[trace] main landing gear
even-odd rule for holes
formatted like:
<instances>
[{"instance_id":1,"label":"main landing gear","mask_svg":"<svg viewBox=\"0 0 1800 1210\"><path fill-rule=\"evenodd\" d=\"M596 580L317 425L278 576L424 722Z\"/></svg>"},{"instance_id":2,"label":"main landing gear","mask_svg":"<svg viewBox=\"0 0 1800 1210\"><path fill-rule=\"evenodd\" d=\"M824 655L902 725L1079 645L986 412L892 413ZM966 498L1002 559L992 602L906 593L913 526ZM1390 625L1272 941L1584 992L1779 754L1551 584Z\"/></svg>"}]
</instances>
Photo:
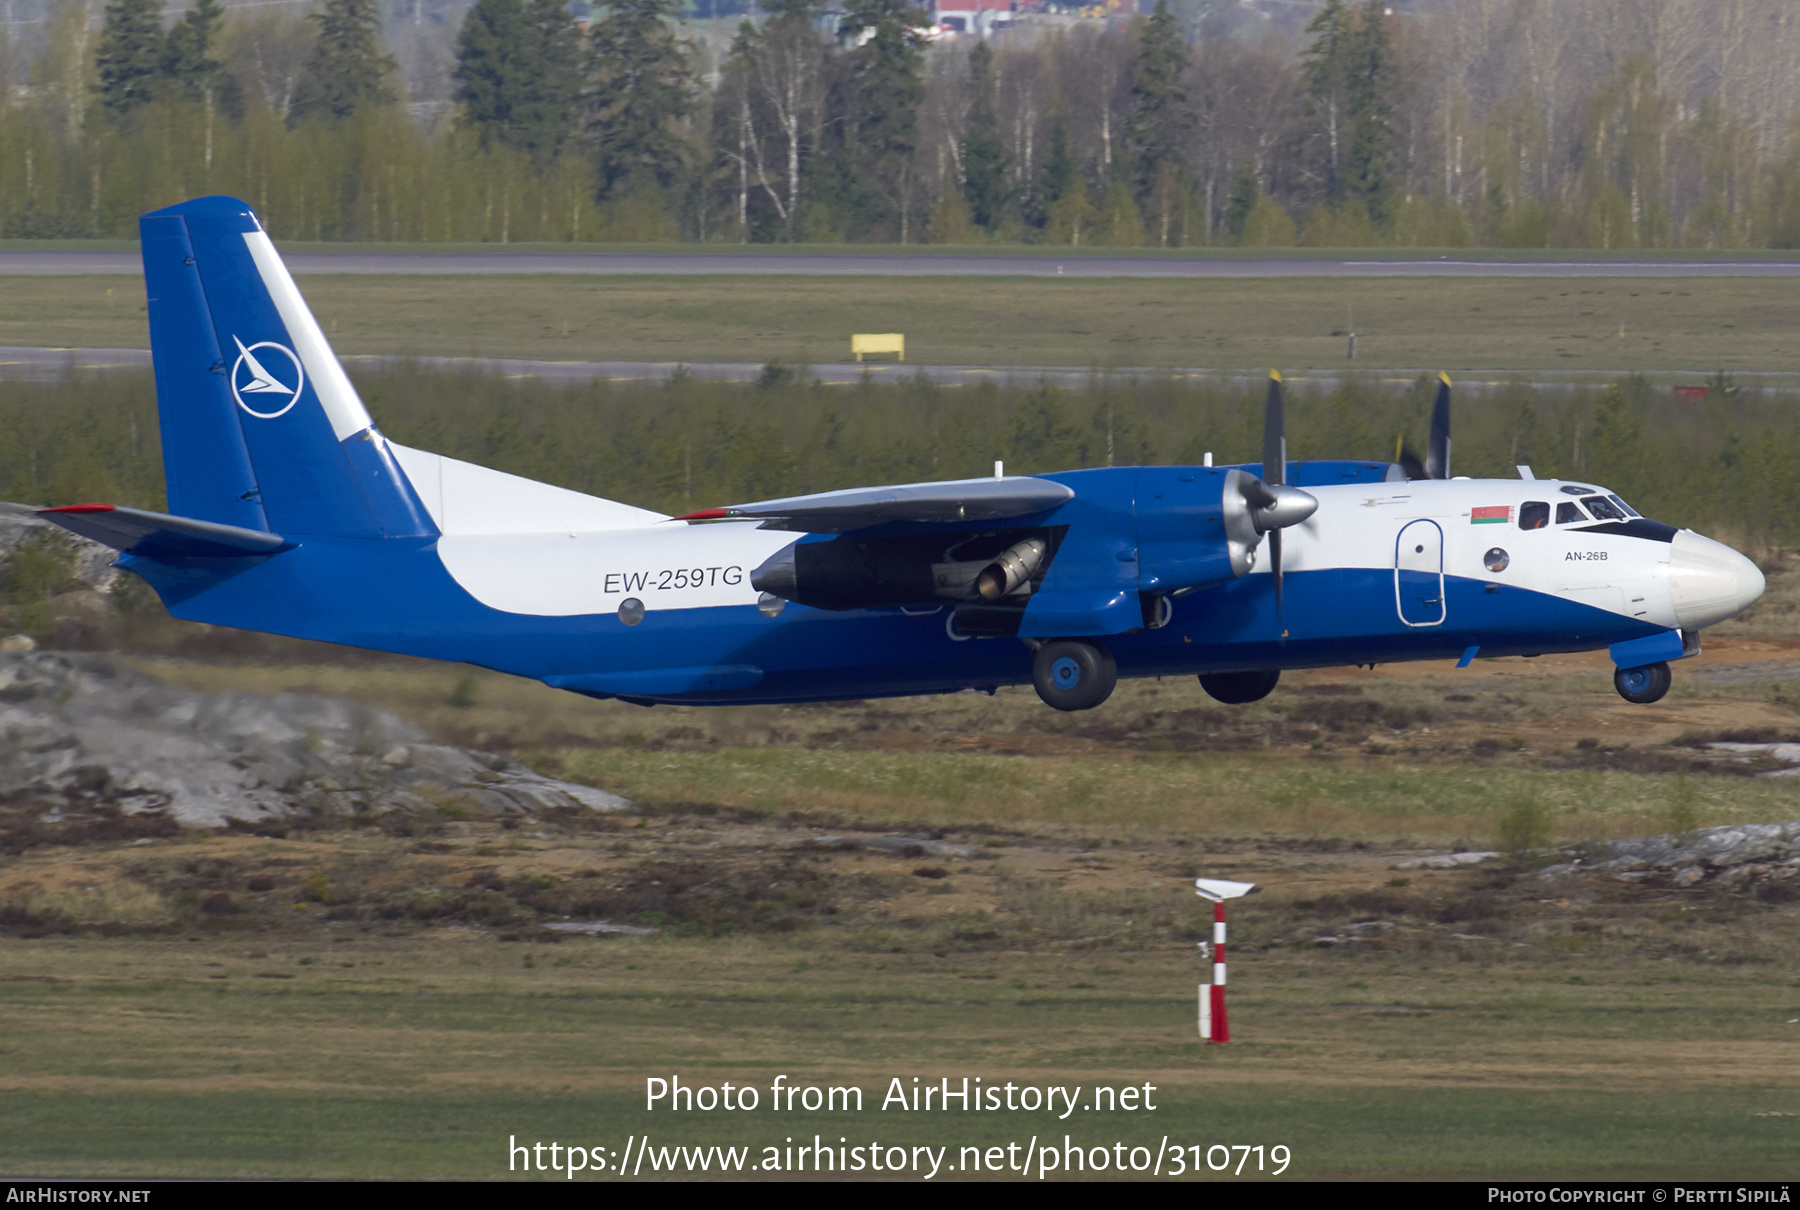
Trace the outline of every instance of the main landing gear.
<instances>
[{"instance_id":1,"label":"main landing gear","mask_svg":"<svg viewBox=\"0 0 1800 1210\"><path fill-rule=\"evenodd\" d=\"M1661 699L1668 691L1672 682L1672 674L1667 662L1658 662L1644 666L1617 669L1614 676L1615 688L1622 698L1634 704L1651 704Z\"/></svg>"},{"instance_id":2,"label":"main landing gear","mask_svg":"<svg viewBox=\"0 0 1800 1210\"><path fill-rule=\"evenodd\" d=\"M1057 640L1042 644L1036 651L1033 662L1033 683L1041 699L1051 707L1064 711L1086 710L1099 706L1109 697L1116 685L1117 670L1113 655L1103 646L1091 641Z\"/></svg>"},{"instance_id":3,"label":"main landing gear","mask_svg":"<svg viewBox=\"0 0 1800 1210\"><path fill-rule=\"evenodd\" d=\"M1200 674L1198 679L1205 692L1216 700L1226 704L1247 704L1263 699L1274 690L1281 674L1278 669L1230 673Z\"/></svg>"}]
</instances>

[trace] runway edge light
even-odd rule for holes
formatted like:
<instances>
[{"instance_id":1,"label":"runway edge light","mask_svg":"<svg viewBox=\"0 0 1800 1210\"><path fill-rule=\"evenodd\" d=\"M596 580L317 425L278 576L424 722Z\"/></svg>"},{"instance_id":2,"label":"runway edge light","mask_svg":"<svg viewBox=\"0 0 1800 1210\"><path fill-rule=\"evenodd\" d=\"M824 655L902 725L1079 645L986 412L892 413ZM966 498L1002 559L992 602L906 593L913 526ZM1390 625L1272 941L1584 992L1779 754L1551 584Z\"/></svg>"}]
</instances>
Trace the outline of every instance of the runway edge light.
<instances>
[{"instance_id":1,"label":"runway edge light","mask_svg":"<svg viewBox=\"0 0 1800 1210\"><path fill-rule=\"evenodd\" d=\"M1230 1041L1224 994L1226 982L1226 936L1225 900L1243 896L1260 890L1258 884L1225 880L1195 878L1196 894L1214 904L1214 921L1212 982L1199 984L1199 1034L1208 1043L1224 1044Z\"/></svg>"}]
</instances>

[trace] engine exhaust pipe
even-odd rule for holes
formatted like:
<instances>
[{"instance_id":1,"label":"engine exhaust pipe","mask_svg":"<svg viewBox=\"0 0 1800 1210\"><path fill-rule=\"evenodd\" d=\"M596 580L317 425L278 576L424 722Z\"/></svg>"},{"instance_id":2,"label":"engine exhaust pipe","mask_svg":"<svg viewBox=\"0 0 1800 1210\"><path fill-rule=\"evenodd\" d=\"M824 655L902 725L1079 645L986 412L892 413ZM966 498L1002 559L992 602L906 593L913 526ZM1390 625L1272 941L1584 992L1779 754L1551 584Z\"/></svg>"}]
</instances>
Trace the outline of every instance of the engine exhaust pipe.
<instances>
[{"instance_id":1,"label":"engine exhaust pipe","mask_svg":"<svg viewBox=\"0 0 1800 1210\"><path fill-rule=\"evenodd\" d=\"M1039 568L1047 550L1047 544L1042 538L1032 538L1020 542L1002 553L976 576L975 583L976 592L983 600L996 601L1013 594L1029 581Z\"/></svg>"}]
</instances>

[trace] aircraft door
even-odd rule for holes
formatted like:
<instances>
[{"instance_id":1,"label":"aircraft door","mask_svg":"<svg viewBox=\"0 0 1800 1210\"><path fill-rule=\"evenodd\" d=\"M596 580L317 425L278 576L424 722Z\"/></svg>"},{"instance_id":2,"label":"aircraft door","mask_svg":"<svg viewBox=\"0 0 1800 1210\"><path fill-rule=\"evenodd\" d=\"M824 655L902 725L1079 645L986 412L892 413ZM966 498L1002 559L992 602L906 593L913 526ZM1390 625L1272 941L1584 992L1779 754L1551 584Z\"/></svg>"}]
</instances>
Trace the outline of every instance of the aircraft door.
<instances>
[{"instance_id":1,"label":"aircraft door","mask_svg":"<svg viewBox=\"0 0 1800 1210\"><path fill-rule=\"evenodd\" d=\"M1435 521L1421 519L1410 522L1402 528L1397 539L1395 553L1395 588L1397 609L1402 622L1410 628L1438 626L1446 620L1446 608L1443 563L1444 534Z\"/></svg>"}]
</instances>

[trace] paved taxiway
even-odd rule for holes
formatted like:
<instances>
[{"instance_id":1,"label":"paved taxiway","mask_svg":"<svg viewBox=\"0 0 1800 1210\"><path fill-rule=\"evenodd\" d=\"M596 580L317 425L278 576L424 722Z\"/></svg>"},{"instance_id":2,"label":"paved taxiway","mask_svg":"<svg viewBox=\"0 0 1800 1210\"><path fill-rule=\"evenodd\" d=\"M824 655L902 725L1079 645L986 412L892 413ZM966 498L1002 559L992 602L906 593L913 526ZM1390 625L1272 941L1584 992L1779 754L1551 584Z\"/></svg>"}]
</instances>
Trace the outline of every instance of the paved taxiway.
<instances>
[{"instance_id":1,"label":"paved taxiway","mask_svg":"<svg viewBox=\"0 0 1800 1210\"><path fill-rule=\"evenodd\" d=\"M520 274L652 275L977 276L1188 278L1385 277L1800 277L1800 260L1531 260L1267 257L1091 256L1070 257L939 253L746 253L709 251L661 252L444 252L288 251L283 258L293 274L415 275ZM0 249L0 275L64 276L141 273L137 251L35 250Z\"/></svg>"}]
</instances>

